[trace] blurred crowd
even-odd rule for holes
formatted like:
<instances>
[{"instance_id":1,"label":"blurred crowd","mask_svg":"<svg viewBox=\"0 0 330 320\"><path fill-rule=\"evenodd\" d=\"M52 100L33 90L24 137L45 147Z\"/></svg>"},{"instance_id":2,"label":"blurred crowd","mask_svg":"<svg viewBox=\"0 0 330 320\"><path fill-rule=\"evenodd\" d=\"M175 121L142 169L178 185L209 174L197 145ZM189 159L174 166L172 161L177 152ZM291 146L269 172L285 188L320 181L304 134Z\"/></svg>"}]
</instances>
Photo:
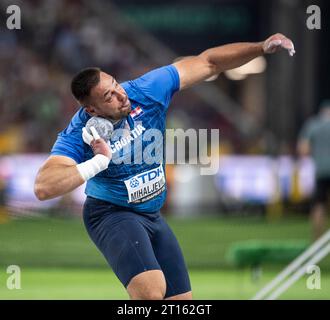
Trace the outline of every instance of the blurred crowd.
<instances>
[{"instance_id":1,"label":"blurred crowd","mask_svg":"<svg viewBox=\"0 0 330 320\"><path fill-rule=\"evenodd\" d=\"M24 152L48 152L58 132L64 128L73 114L77 109L77 104L72 97L70 91L70 81L74 73L80 69L89 66L98 66L112 73L120 80L138 76L147 64L138 54L130 42L117 34L108 31L99 19L92 14L80 0L61 0L57 1L47 0L30 0L19 3L22 13L22 29L13 31L2 27L0 34L0 108L1 112L0 125L0 154ZM5 10L6 5L4 0L1 5L0 21L6 21Z\"/></svg>"},{"instance_id":2,"label":"blurred crowd","mask_svg":"<svg viewBox=\"0 0 330 320\"><path fill-rule=\"evenodd\" d=\"M158 66L135 44L140 39L132 39L131 35L108 29L112 22L98 16L91 8L93 1L87 6L84 0L26 0L17 2L22 11L22 29L13 31L2 27L0 34L0 154L39 152L49 152L58 132L65 128L78 106L70 92L70 82L73 75L82 68L90 66L97 66L115 76L119 82L132 79ZM212 128L221 127L224 149L226 145L224 140L227 135L231 135L231 140L235 142L236 134L231 125L217 112L209 108L205 108L205 103L193 92L183 92L174 99L170 113L175 109L175 117L169 117L169 127L192 128ZM0 20L6 21L6 8L10 3L5 0L0 3Z\"/></svg>"}]
</instances>

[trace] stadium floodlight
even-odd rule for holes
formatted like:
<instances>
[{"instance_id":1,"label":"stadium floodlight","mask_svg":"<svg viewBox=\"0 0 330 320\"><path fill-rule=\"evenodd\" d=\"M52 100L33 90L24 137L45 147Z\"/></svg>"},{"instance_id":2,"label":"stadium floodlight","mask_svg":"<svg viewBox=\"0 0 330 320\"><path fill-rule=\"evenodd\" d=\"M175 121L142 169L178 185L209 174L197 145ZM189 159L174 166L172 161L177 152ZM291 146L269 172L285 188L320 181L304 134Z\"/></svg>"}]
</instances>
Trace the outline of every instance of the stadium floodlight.
<instances>
[{"instance_id":1,"label":"stadium floodlight","mask_svg":"<svg viewBox=\"0 0 330 320\"><path fill-rule=\"evenodd\" d=\"M313 265L319 262L327 256L330 252L330 229L320 238L305 251L292 262L279 274L267 285L258 292L251 300L274 300L276 299L287 290L298 280L304 275L306 271L308 266Z\"/></svg>"}]
</instances>

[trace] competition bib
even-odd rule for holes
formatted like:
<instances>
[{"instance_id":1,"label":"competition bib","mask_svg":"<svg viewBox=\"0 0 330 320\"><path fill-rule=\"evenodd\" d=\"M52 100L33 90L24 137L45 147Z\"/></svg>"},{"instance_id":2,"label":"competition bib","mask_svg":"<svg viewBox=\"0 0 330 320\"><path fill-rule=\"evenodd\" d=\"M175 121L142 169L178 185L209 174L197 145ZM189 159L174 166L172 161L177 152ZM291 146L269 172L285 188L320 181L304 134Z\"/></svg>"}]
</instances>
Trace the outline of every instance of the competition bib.
<instances>
[{"instance_id":1,"label":"competition bib","mask_svg":"<svg viewBox=\"0 0 330 320\"><path fill-rule=\"evenodd\" d=\"M124 181L128 192L128 203L139 203L147 201L157 196L162 193L165 189L166 182L165 181L165 176L162 164L158 167L153 169L139 174L129 179Z\"/></svg>"}]
</instances>

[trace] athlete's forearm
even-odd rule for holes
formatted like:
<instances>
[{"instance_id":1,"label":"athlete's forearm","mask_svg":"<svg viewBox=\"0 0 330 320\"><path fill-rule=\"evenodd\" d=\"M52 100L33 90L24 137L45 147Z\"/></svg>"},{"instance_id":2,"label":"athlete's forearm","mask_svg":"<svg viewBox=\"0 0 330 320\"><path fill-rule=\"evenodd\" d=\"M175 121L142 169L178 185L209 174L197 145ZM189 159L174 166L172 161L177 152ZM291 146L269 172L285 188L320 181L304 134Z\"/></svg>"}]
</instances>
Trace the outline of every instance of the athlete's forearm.
<instances>
[{"instance_id":1,"label":"athlete's forearm","mask_svg":"<svg viewBox=\"0 0 330 320\"><path fill-rule=\"evenodd\" d=\"M264 55L264 50L263 48L264 42L257 43L235 43L221 46L209 49L200 54L205 57L210 64L214 66L215 73L219 73L221 72L239 67L260 56Z\"/></svg>"},{"instance_id":2,"label":"athlete's forearm","mask_svg":"<svg viewBox=\"0 0 330 320\"><path fill-rule=\"evenodd\" d=\"M52 166L47 168L41 168L36 179L35 186L34 190L36 195L39 200L46 200L54 198L65 194L70 192L84 183L85 181L79 172L76 165L70 166L58 165L60 166Z\"/></svg>"}]
</instances>

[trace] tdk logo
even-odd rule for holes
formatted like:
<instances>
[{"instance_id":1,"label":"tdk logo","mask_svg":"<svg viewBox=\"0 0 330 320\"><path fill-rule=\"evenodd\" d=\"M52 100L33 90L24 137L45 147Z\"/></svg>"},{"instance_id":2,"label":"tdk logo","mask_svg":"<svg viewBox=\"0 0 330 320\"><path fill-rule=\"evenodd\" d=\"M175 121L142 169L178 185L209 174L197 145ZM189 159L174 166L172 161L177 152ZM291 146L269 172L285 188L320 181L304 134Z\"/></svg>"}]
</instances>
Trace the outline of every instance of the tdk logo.
<instances>
[{"instance_id":1,"label":"tdk logo","mask_svg":"<svg viewBox=\"0 0 330 320\"><path fill-rule=\"evenodd\" d=\"M138 187L140 185L139 182L139 180L143 184L147 183L152 181L160 176L163 176L163 170L161 165L160 167L156 168L145 173L139 175L132 179L131 178L130 185L133 189L134 188Z\"/></svg>"}]
</instances>

